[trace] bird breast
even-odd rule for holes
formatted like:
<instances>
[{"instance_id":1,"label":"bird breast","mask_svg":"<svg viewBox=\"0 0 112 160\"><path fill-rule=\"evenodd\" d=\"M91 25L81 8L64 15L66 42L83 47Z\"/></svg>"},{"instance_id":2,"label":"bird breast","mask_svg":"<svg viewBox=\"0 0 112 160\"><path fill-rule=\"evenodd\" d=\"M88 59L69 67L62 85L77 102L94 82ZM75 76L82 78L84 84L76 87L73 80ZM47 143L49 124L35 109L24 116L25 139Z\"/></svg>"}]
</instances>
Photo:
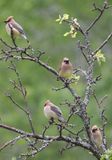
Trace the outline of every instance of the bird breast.
<instances>
[{"instance_id":1,"label":"bird breast","mask_svg":"<svg viewBox=\"0 0 112 160\"><path fill-rule=\"evenodd\" d=\"M8 26L11 25L7 23L6 25L6 29L7 33L11 36L11 30L12 28L13 35L14 37L20 35L20 32L16 29L13 27Z\"/></svg>"},{"instance_id":2,"label":"bird breast","mask_svg":"<svg viewBox=\"0 0 112 160\"><path fill-rule=\"evenodd\" d=\"M58 117L55 112L53 112L50 108L50 106L46 106L45 108L44 106L44 113L47 118L56 118L54 119L58 118Z\"/></svg>"},{"instance_id":3,"label":"bird breast","mask_svg":"<svg viewBox=\"0 0 112 160\"><path fill-rule=\"evenodd\" d=\"M72 65L70 63L68 64L63 63L62 68L63 70L68 71L66 70L71 70L72 69Z\"/></svg>"},{"instance_id":4,"label":"bird breast","mask_svg":"<svg viewBox=\"0 0 112 160\"><path fill-rule=\"evenodd\" d=\"M95 143L100 145L102 142L102 136L100 132L101 131L96 131L98 132L93 134L93 138Z\"/></svg>"}]
</instances>

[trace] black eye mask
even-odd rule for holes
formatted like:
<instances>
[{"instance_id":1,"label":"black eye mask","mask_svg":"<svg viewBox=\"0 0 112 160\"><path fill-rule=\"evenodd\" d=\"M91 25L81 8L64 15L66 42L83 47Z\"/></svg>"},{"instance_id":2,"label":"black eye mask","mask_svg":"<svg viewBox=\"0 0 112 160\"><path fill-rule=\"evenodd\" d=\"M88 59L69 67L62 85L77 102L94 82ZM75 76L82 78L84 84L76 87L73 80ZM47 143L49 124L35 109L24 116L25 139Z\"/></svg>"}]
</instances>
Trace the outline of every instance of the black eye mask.
<instances>
[{"instance_id":1,"label":"black eye mask","mask_svg":"<svg viewBox=\"0 0 112 160\"><path fill-rule=\"evenodd\" d=\"M63 61L67 64L69 64L69 61L67 60Z\"/></svg>"},{"instance_id":2,"label":"black eye mask","mask_svg":"<svg viewBox=\"0 0 112 160\"><path fill-rule=\"evenodd\" d=\"M95 128L97 129L93 129L92 132L94 133L99 129Z\"/></svg>"}]
</instances>

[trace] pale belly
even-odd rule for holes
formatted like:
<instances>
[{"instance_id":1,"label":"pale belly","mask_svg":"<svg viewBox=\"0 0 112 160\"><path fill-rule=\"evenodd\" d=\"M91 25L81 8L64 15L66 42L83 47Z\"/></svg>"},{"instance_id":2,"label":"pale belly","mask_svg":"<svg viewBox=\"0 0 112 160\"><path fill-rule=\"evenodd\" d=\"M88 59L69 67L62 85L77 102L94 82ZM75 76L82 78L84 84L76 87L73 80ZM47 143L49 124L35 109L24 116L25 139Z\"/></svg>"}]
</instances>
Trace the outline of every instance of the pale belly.
<instances>
[{"instance_id":1,"label":"pale belly","mask_svg":"<svg viewBox=\"0 0 112 160\"><path fill-rule=\"evenodd\" d=\"M99 147L102 143L102 139L101 136L99 136L95 135L94 137L94 141Z\"/></svg>"},{"instance_id":2,"label":"pale belly","mask_svg":"<svg viewBox=\"0 0 112 160\"><path fill-rule=\"evenodd\" d=\"M48 107L44 107L44 112L45 116L49 119L51 118L58 119L58 116L54 113L56 112L54 112Z\"/></svg>"},{"instance_id":3,"label":"pale belly","mask_svg":"<svg viewBox=\"0 0 112 160\"><path fill-rule=\"evenodd\" d=\"M68 78L70 78L72 74L73 73L69 70L67 70L63 73L64 72L60 72L61 77Z\"/></svg>"},{"instance_id":4,"label":"pale belly","mask_svg":"<svg viewBox=\"0 0 112 160\"><path fill-rule=\"evenodd\" d=\"M14 38L15 37L19 35L20 35L19 31L14 28L12 29L13 33ZM10 35L11 37L11 29L7 23L6 26L6 30L9 36Z\"/></svg>"}]
</instances>

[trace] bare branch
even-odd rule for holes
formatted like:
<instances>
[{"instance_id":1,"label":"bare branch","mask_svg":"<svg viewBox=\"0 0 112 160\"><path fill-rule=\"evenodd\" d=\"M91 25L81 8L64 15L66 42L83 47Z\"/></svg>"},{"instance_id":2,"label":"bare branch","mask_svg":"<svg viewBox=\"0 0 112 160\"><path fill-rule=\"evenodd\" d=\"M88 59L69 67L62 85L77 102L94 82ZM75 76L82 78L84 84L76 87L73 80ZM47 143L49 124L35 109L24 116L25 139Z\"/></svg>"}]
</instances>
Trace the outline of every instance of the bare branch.
<instances>
[{"instance_id":1,"label":"bare branch","mask_svg":"<svg viewBox=\"0 0 112 160\"><path fill-rule=\"evenodd\" d=\"M0 151L1 151L5 148L11 145L13 145L18 141L25 137L25 135L22 135L18 136L11 140L7 142L1 146L0 147Z\"/></svg>"},{"instance_id":2,"label":"bare branch","mask_svg":"<svg viewBox=\"0 0 112 160\"><path fill-rule=\"evenodd\" d=\"M27 137L31 137L37 139L41 139L42 141L42 139L46 141L47 140L48 142L59 141L63 141L69 143L71 143L77 146L80 146L90 151L94 154L97 159L100 159L100 155L101 156L98 150L92 147L91 145L84 141L80 141L69 137L63 136L62 137L58 136L45 136L44 139L42 135L39 135L31 133L26 132L19 129L16 129L16 128L1 124L0 123L0 128L3 128L13 132L17 133L21 135L25 135Z\"/></svg>"},{"instance_id":3,"label":"bare branch","mask_svg":"<svg viewBox=\"0 0 112 160\"><path fill-rule=\"evenodd\" d=\"M27 115L30 126L34 134L34 131L35 133L34 128L32 122L31 116L30 115L30 111L29 113L28 109L25 109L16 102L9 93L5 95L11 100L14 105L15 105Z\"/></svg>"},{"instance_id":4,"label":"bare branch","mask_svg":"<svg viewBox=\"0 0 112 160\"><path fill-rule=\"evenodd\" d=\"M92 29L90 28L94 28L93 27L99 20L102 16L105 10L111 7L112 6L108 5L108 2L107 4L105 0L104 3L102 7L103 8L98 8L95 3L93 5L94 9L92 10L99 11L99 14L95 19L86 30L85 33L85 34L89 34L87 33Z\"/></svg>"},{"instance_id":5,"label":"bare branch","mask_svg":"<svg viewBox=\"0 0 112 160\"><path fill-rule=\"evenodd\" d=\"M106 41L102 41L104 42L91 54L94 55L105 46L112 37L112 31L105 40Z\"/></svg>"},{"instance_id":6,"label":"bare branch","mask_svg":"<svg viewBox=\"0 0 112 160\"><path fill-rule=\"evenodd\" d=\"M1 38L0 39L0 40L2 43L3 44L7 47L13 50L15 48L13 47L8 44Z\"/></svg>"}]
</instances>

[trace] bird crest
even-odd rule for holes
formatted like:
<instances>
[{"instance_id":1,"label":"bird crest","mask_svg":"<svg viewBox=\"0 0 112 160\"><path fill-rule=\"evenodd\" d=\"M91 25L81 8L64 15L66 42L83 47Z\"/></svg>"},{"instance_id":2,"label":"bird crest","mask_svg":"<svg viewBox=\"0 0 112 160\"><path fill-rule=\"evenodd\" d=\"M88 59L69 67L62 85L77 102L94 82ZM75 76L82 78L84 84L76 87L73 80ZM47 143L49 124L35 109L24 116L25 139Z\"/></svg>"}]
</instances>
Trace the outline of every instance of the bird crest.
<instances>
[{"instance_id":1,"label":"bird crest","mask_svg":"<svg viewBox=\"0 0 112 160\"><path fill-rule=\"evenodd\" d=\"M45 101L44 106L48 105L50 102L51 104L50 100L46 100L46 103Z\"/></svg>"},{"instance_id":2,"label":"bird crest","mask_svg":"<svg viewBox=\"0 0 112 160\"><path fill-rule=\"evenodd\" d=\"M11 21L13 18L13 16L9 16L4 22L6 23Z\"/></svg>"}]
</instances>

